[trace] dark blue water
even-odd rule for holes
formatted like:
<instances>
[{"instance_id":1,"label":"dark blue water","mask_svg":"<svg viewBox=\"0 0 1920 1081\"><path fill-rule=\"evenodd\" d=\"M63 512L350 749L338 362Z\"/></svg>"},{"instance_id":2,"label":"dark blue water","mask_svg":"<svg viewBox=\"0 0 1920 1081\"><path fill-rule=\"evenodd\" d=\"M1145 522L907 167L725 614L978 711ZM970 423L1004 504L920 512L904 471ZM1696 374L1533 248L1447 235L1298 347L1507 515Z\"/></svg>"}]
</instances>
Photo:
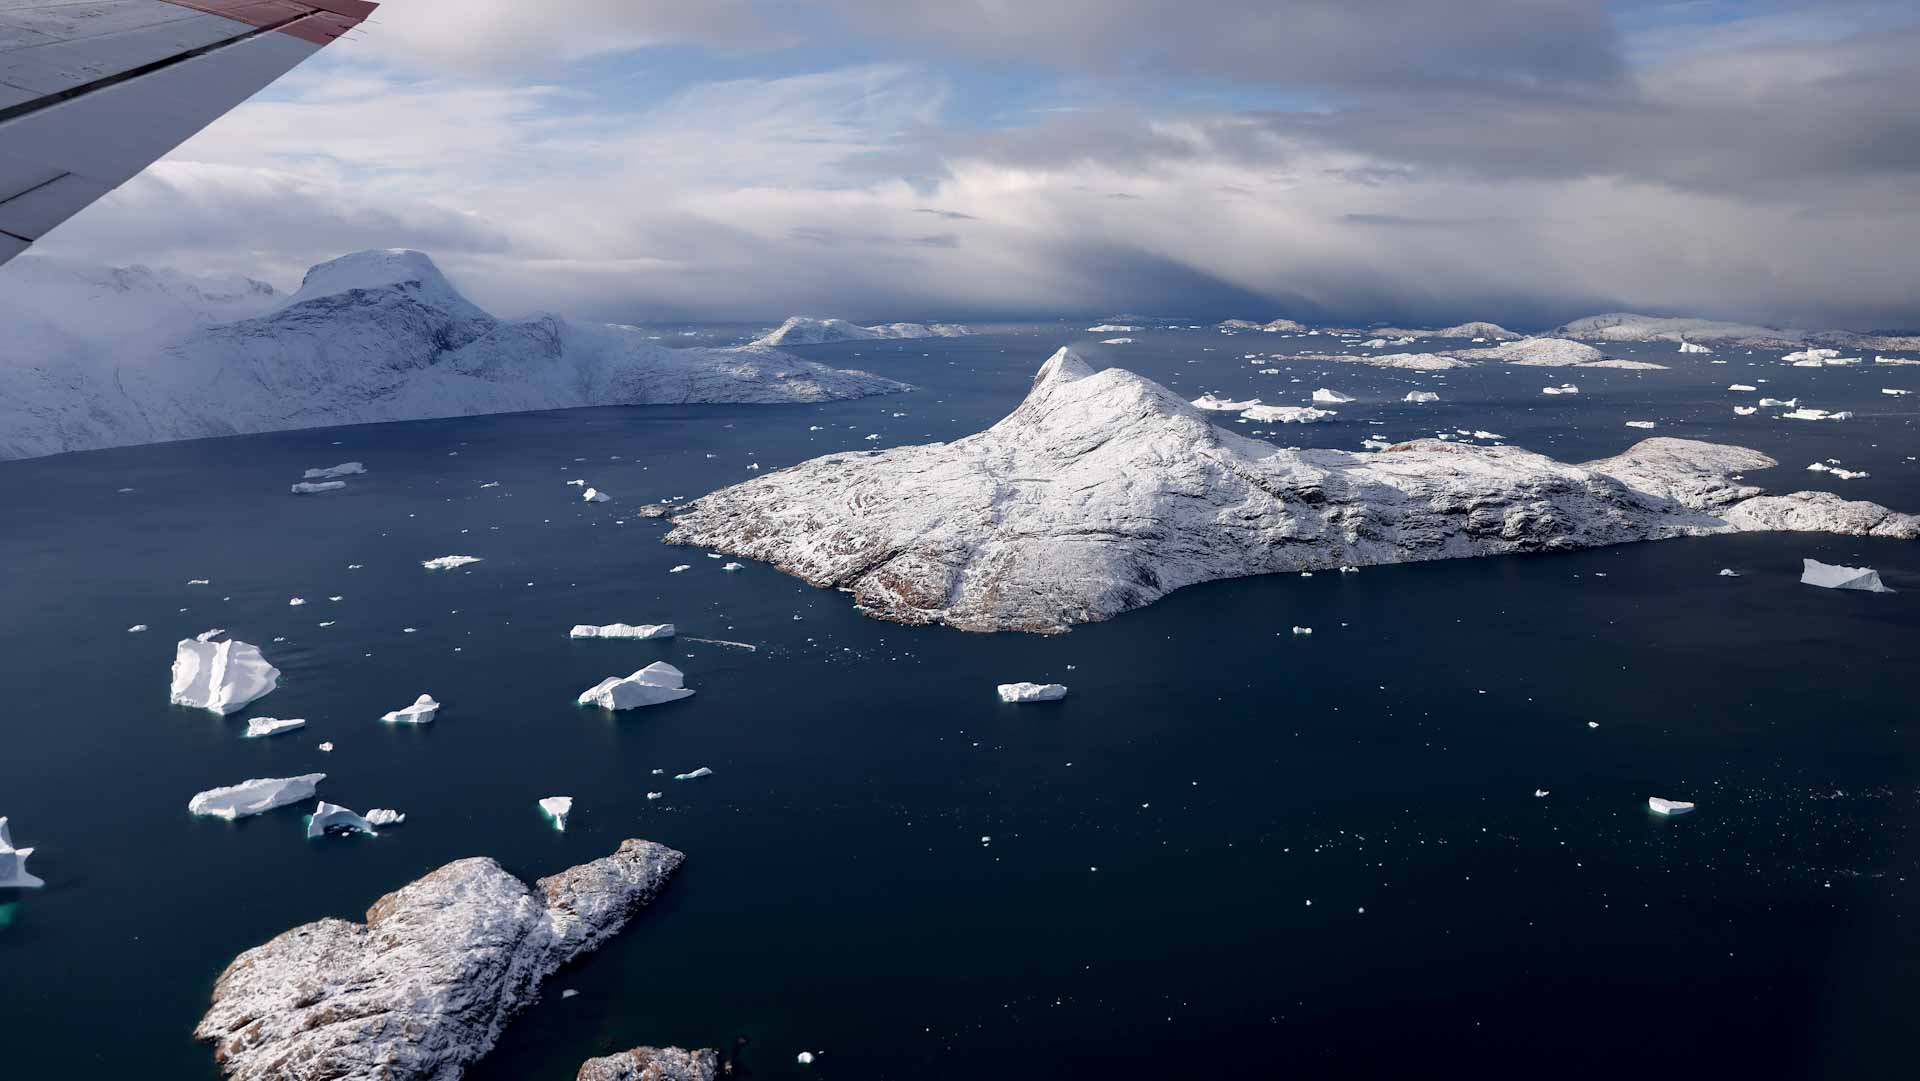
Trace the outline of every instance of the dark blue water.
<instances>
[{"instance_id":1,"label":"dark blue water","mask_svg":"<svg viewBox=\"0 0 1920 1081\"><path fill-rule=\"evenodd\" d=\"M48 888L0 898L0 1000L7 1078L213 1078L210 1054L189 1039L216 975L235 954L305 920L358 915L378 896L453 858L487 854L528 878L601 856L632 835L673 844L691 857L666 896L611 945L558 975L474 1079L569 1079L584 1057L647 1042L733 1047L753 1077L1403 1076L1456 1066L1598 1076L1906 1077L1920 976L1916 907L1920 770L1912 680L1920 667L1920 548L1819 536L1749 536L1205 585L1065 637L987 636L885 625L759 564L735 575L631 515L641 501L700 493L822 452L967 435L1011 409L1044 356L1079 332L1047 327L959 341L822 347L809 354L915 382L915 394L820 406L598 409L242 437L0 464L0 805ZM1769 355L1696 358L1648 348L1668 373L1485 368L1439 376L1303 363L1264 377L1240 355L1323 342L1160 331L1096 353L1176 386L1296 403L1322 384L1360 397L1334 423L1282 431L1285 443L1342 447L1467 427L1573 460L1615 453L1647 433L1734 440L1778 455L1783 467L1752 479L1780 490L1817 486L1920 510L1915 409L1877 389L1920 384L1920 368L1790 369ZM323 797L359 809L394 806L410 819L377 838L305 842L299 807L232 824L187 816L187 797L216 784L324 770ZM277 692L227 720L166 704L173 641L216 625L260 646L284 674ZM662 657L686 669L693 700L610 717L572 704L584 687ZM1837 425L1733 417L1726 383L1762 379L1762 392L1861 415ZM1796 585L1800 557L1876 566L1900 594L1873 596ZM683 634L757 644L570 642L569 625L676 621ZM356 458L372 471L325 498L287 496L302 469ZM993 685L1018 678L1070 683L1063 704L998 705ZM446 703L437 723L416 730L377 722L424 690ZM248 715L309 718L307 730L266 741L237 738ZM534 806L553 793L577 798L571 830L556 833ZM1700 802L1685 820L1649 817L1653 794ZM1844 483L1802 468L1829 456L1873 476ZM418 561L455 552L485 557L465 570L430 575ZM582 506L574 476L612 492L615 503ZM1397 402L1412 387L1440 389L1436 405ZM683 784L666 776L705 765L715 776ZM1538 395L1571 378L1579 398Z\"/></svg>"}]
</instances>

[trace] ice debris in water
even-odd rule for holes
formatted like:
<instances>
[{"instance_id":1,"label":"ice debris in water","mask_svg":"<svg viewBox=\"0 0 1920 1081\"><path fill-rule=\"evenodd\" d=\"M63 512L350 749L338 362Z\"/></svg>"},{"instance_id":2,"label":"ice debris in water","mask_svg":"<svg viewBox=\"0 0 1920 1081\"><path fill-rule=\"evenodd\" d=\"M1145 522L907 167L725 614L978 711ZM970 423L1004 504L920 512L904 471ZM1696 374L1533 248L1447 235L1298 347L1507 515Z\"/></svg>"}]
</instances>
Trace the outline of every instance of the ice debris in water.
<instances>
[{"instance_id":1,"label":"ice debris in water","mask_svg":"<svg viewBox=\"0 0 1920 1081\"><path fill-rule=\"evenodd\" d=\"M15 848L11 837L8 818L0 815L0 888L39 888L45 885L43 880L27 872L24 861L33 854L34 848Z\"/></svg>"},{"instance_id":2,"label":"ice debris in water","mask_svg":"<svg viewBox=\"0 0 1920 1081\"><path fill-rule=\"evenodd\" d=\"M1579 394L1579 389L1576 385L1570 384L1564 384L1557 387L1546 387L1542 389L1542 393L1550 396L1569 395L1575 395Z\"/></svg>"},{"instance_id":3,"label":"ice debris in water","mask_svg":"<svg viewBox=\"0 0 1920 1081\"><path fill-rule=\"evenodd\" d=\"M1314 630L1310 627L1296 625L1291 627L1291 633L1295 635L1312 635Z\"/></svg>"},{"instance_id":4,"label":"ice debris in water","mask_svg":"<svg viewBox=\"0 0 1920 1081\"><path fill-rule=\"evenodd\" d=\"M669 573L681 573L691 569L691 565L681 564L683 565L677 565L669 569Z\"/></svg>"},{"instance_id":5,"label":"ice debris in water","mask_svg":"<svg viewBox=\"0 0 1920 1081\"><path fill-rule=\"evenodd\" d=\"M713 771L706 767L701 767L687 773L677 774L673 777L677 781L685 781L707 777L713 775Z\"/></svg>"},{"instance_id":6,"label":"ice debris in water","mask_svg":"<svg viewBox=\"0 0 1920 1081\"><path fill-rule=\"evenodd\" d=\"M1727 577L1738 577L1742 575L1730 568L1723 568L1718 572L1718 576Z\"/></svg>"},{"instance_id":7,"label":"ice debris in water","mask_svg":"<svg viewBox=\"0 0 1920 1081\"><path fill-rule=\"evenodd\" d=\"M692 696L695 692L684 687L684 673L674 666L663 661L657 661L626 677L609 677L578 696L579 705L596 705L609 711L636 708L680 700Z\"/></svg>"},{"instance_id":8,"label":"ice debris in water","mask_svg":"<svg viewBox=\"0 0 1920 1081\"><path fill-rule=\"evenodd\" d=\"M551 796L542 798L537 802L540 808L553 822L556 829L564 831L573 805L573 798L568 796Z\"/></svg>"},{"instance_id":9,"label":"ice debris in water","mask_svg":"<svg viewBox=\"0 0 1920 1081\"><path fill-rule=\"evenodd\" d=\"M144 624L136 624L127 628L127 633L142 633L148 630L148 625Z\"/></svg>"},{"instance_id":10,"label":"ice debris in water","mask_svg":"<svg viewBox=\"0 0 1920 1081\"><path fill-rule=\"evenodd\" d=\"M1342 404L1354 402L1355 398L1337 391L1326 388L1320 388L1313 391L1310 399L1316 403L1331 404Z\"/></svg>"},{"instance_id":11,"label":"ice debris in water","mask_svg":"<svg viewBox=\"0 0 1920 1081\"><path fill-rule=\"evenodd\" d=\"M362 462L353 461L330 467L306 469L302 478L309 481L330 480L346 476L366 474L367 470Z\"/></svg>"},{"instance_id":12,"label":"ice debris in water","mask_svg":"<svg viewBox=\"0 0 1920 1081\"><path fill-rule=\"evenodd\" d=\"M1435 402L1439 400L1439 396L1436 392L1424 391L1410 391L1403 400L1412 403L1420 403Z\"/></svg>"},{"instance_id":13,"label":"ice debris in water","mask_svg":"<svg viewBox=\"0 0 1920 1081\"><path fill-rule=\"evenodd\" d=\"M288 602L288 606L302 606L307 603L305 599L301 597L296 596L290 598Z\"/></svg>"},{"instance_id":14,"label":"ice debris in water","mask_svg":"<svg viewBox=\"0 0 1920 1081\"><path fill-rule=\"evenodd\" d=\"M279 719L262 717L248 719L244 738L263 738L295 730L305 726L307 722L303 719Z\"/></svg>"},{"instance_id":15,"label":"ice debris in water","mask_svg":"<svg viewBox=\"0 0 1920 1081\"><path fill-rule=\"evenodd\" d=\"M330 741L318 744L318 751L330 753L335 749L335 745Z\"/></svg>"},{"instance_id":16,"label":"ice debris in water","mask_svg":"<svg viewBox=\"0 0 1920 1081\"><path fill-rule=\"evenodd\" d=\"M1657 426L1655 422L1651 421L1627 421L1624 426L1639 429L1652 429Z\"/></svg>"},{"instance_id":17,"label":"ice debris in water","mask_svg":"<svg viewBox=\"0 0 1920 1081\"><path fill-rule=\"evenodd\" d=\"M325 779L325 773L314 773L288 778L249 779L238 784L200 792L191 798L188 807L191 814L232 820L258 814L313 797L319 782Z\"/></svg>"},{"instance_id":18,"label":"ice debris in water","mask_svg":"<svg viewBox=\"0 0 1920 1081\"><path fill-rule=\"evenodd\" d=\"M344 807L321 800L308 820L306 835L308 839L319 838L330 833L339 834L360 832L376 836L377 831L373 823L367 819Z\"/></svg>"},{"instance_id":19,"label":"ice debris in water","mask_svg":"<svg viewBox=\"0 0 1920 1081\"><path fill-rule=\"evenodd\" d=\"M1068 687L1057 683L1041 684L1030 682L1017 682L998 685L997 692L1001 701L1007 703L1022 703L1061 700L1068 694Z\"/></svg>"},{"instance_id":20,"label":"ice debris in water","mask_svg":"<svg viewBox=\"0 0 1920 1081\"><path fill-rule=\"evenodd\" d=\"M225 715L236 712L275 689L280 671L267 662L256 646L237 640L215 642L210 640L224 632L217 629L177 643L172 672L170 699L174 704L210 710Z\"/></svg>"},{"instance_id":21,"label":"ice debris in water","mask_svg":"<svg viewBox=\"0 0 1920 1081\"><path fill-rule=\"evenodd\" d=\"M675 624L643 625L630 625L622 623L615 623L601 626L577 625L570 630L570 637L576 639L636 639L645 640L673 638L676 632Z\"/></svg>"},{"instance_id":22,"label":"ice debris in water","mask_svg":"<svg viewBox=\"0 0 1920 1081\"><path fill-rule=\"evenodd\" d=\"M1664 815L1679 815L1689 813L1695 809L1695 804L1691 802L1669 800L1658 797L1648 797L1648 807L1654 812Z\"/></svg>"},{"instance_id":23,"label":"ice debris in water","mask_svg":"<svg viewBox=\"0 0 1920 1081\"><path fill-rule=\"evenodd\" d=\"M591 503L601 503L609 501L610 497L596 488L588 487L583 491L582 496L583 501Z\"/></svg>"},{"instance_id":24,"label":"ice debris in water","mask_svg":"<svg viewBox=\"0 0 1920 1081\"><path fill-rule=\"evenodd\" d=\"M441 705L428 694L422 693L411 706L384 714L381 719L387 723L398 723L419 724L433 721Z\"/></svg>"},{"instance_id":25,"label":"ice debris in water","mask_svg":"<svg viewBox=\"0 0 1920 1081\"><path fill-rule=\"evenodd\" d=\"M1894 591L1884 585L1875 569L1859 568L1825 564L1812 559L1803 559L1803 572L1800 583L1826 588L1859 590L1877 593L1890 593Z\"/></svg>"},{"instance_id":26,"label":"ice debris in water","mask_svg":"<svg viewBox=\"0 0 1920 1081\"><path fill-rule=\"evenodd\" d=\"M426 560L421 563L423 567L430 570L450 569L468 565L481 561L481 557L476 557L468 555L447 555Z\"/></svg>"},{"instance_id":27,"label":"ice debris in water","mask_svg":"<svg viewBox=\"0 0 1920 1081\"><path fill-rule=\"evenodd\" d=\"M347 488L346 481L303 482L292 483L289 490L293 494L317 494Z\"/></svg>"},{"instance_id":28,"label":"ice debris in water","mask_svg":"<svg viewBox=\"0 0 1920 1081\"><path fill-rule=\"evenodd\" d=\"M1544 798L1549 795L1549 790L1536 788L1533 793L1535 798Z\"/></svg>"},{"instance_id":29,"label":"ice debris in water","mask_svg":"<svg viewBox=\"0 0 1920 1081\"><path fill-rule=\"evenodd\" d=\"M722 564L721 569L725 572L736 572L744 569L744 565L738 562L730 562Z\"/></svg>"},{"instance_id":30,"label":"ice debris in water","mask_svg":"<svg viewBox=\"0 0 1920 1081\"><path fill-rule=\"evenodd\" d=\"M363 816L371 824L376 827L392 826L402 824L406 819L406 815L395 810L384 808L372 808Z\"/></svg>"}]
</instances>

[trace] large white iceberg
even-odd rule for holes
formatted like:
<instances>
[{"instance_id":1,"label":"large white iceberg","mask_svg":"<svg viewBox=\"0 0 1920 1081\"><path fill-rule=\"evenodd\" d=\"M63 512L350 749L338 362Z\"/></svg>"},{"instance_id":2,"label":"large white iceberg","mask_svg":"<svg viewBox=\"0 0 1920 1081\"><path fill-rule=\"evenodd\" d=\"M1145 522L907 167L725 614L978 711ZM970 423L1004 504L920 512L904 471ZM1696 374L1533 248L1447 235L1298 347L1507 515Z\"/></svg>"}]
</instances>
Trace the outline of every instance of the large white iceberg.
<instances>
[{"instance_id":1,"label":"large white iceberg","mask_svg":"<svg viewBox=\"0 0 1920 1081\"><path fill-rule=\"evenodd\" d=\"M609 501L610 497L606 494L593 487L586 487L582 494L583 501L591 503L601 503Z\"/></svg>"},{"instance_id":2,"label":"large white iceberg","mask_svg":"<svg viewBox=\"0 0 1920 1081\"><path fill-rule=\"evenodd\" d=\"M210 710L225 715L236 712L275 689L280 671L265 660L257 646L236 640L212 641L221 632L209 631L193 639L178 641L172 669L170 700L174 704Z\"/></svg>"},{"instance_id":3,"label":"large white iceberg","mask_svg":"<svg viewBox=\"0 0 1920 1081\"><path fill-rule=\"evenodd\" d=\"M1192 400L1191 404L1199 409L1211 411L1241 412L1262 404L1258 398L1241 401L1236 401L1209 393Z\"/></svg>"},{"instance_id":4,"label":"large white iceberg","mask_svg":"<svg viewBox=\"0 0 1920 1081\"><path fill-rule=\"evenodd\" d=\"M0 816L0 888L39 888L45 885L43 880L27 872L24 861L34 852L32 848L15 849L10 833L7 816Z\"/></svg>"},{"instance_id":5,"label":"large white iceberg","mask_svg":"<svg viewBox=\"0 0 1920 1081\"><path fill-rule=\"evenodd\" d=\"M1692 343L1682 340L1679 344L1678 351L1682 353L1703 354L1708 354L1713 353L1711 349L1705 346Z\"/></svg>"},{"instance_id":6,"label":"large white iceberg","mask_svg":"<svg viewBox=\"0 0 1920 1081\"><path fill-rule=\"evenodd\" d=\"M384 714L381 719L387 723L398 723L421 724L433 721L441 705L431 695L422 693L411 706Z\"/></svg>"},{"instance_id":7,"label":"large white iceberg","mask_svg":"<svg viewBox=\"0 0 1920 1081\"><path fill-rule=\"evenodd\" d=\"M695 692L684 687L684 673L672 665L662 661L653 663L627 677L610 677L578 696L579 705L595 705L608 710L637 708L679 700L692 696Z\"/></svg>"},{"instance_id":8,"label":"large white iceberg","mask_svg":"<svg viewBox=\"0 0 1920 1081\"><path fill-rule=\"evenodd\" d=\"M372 808L363 816L370 824L376 827L382 827L402 824L406 819L406 815L395 810L384 808Z\"/></svg>"},{"instance_id":9,"label":"large white iceberg","mask_svg":"<svg viewBox=\"0 0 1920 1081\"><path fill-rule=\"evenodd\" d=\"M371 835L377 835L377 830L372 822L344 807L321 800L308 820L306 835L309 840L333 833L344 833L361 832Z\"/></svg>"},{"instance_id":10,"label":"large white iceberg","mask_svg":"<svg viewBox=\"0 0 1920 1081\"><path fill-rule=\"evenodd\" d=\"M644 625L628 625L621 622L602 626L576 625L570 630L570 637L576 639L630 639L647 640L673 638L677 632L674 624Z\"/></svg>"},{"instance_id":11,"label":"large white iceberg","mask_svg":"<svg viewBox=\"0 0 1920 1081\"><path fill-rule=\"evenodd\" d=\"M1243 419L1254 422L1280 423L1284 424L1301 423L1316 423L1336 415L1336 411L1297 406L1281 406L1259 405L1246 410L1240 415Z\"/></svg>"},{"instance_id":12,"label":"large white iceberg","mask_svg":"<svg viewBox=\"0 0 1920 1081\"><path fill-rule=\"evenodd\" d=\"M568 796L551 796L542 798L537 802L540 808L553 822L556 829L564 831L573 806L573 798Z\"/></svg>"},{"instance_id":13,"label":"large white iceberg","mask_svg":"<svg viewBox=\"0 0 1920 1081\"><path fill-rule=\"evenodd\" d=\"M997 692L1001 701L1008 703L1022 703L1061 700L1068 694L1068 687L1060 684L1041 684L1030 682L1018 682L998 685Z\"/></svg>"},{"instance_id":14,"label":"large white iceberg","mask_svg":"<svg viewBox=\"0 0 1920 1081\"><path fill-rule=\"evenodd\" d=\"M279 719L262 717L249 719L244 738L264 738L298 729L306 725L306 719Z\"/></svg>"},{"instance_id":15,"label":"large white iceberg","mask_svg":"<svg viewBox=\"0 0 1920 1081\"><path fill-rule=\"evenodd\" d=\"M322 772L288 778L250 779L239 784L200 792L190 799L188 809L192 814L232 820L258 814L310 798L315 795L318 783L328 776Z\"/></svg>"},{"instance_id":16,"label":"large white iceberg","mask_svg":"<svg viewBox=\"0 0 1920 1081\"><path fill-rule=\"evenodd\" d=\"M1803 559L1803 571L1801 583L1825 588L1860 590L1877 593L1894 592L1882 582L1876 570L1869 568L1858 568L1826 564L1812 559Z\"/></svg>"},{"instance_id":17,"label":"large white iceberg","mask_svg":"<svg viewBox=\"0 0 1920 1081\"><path fill-rule=\"evenodd\" d=\"M1693 802L1673 801L1658 797L1649 797L1648 802L1649 807L1653 812L1669 816L1686 814L1691 812L1696 808Z\"/></svg>"},{"instance_id":18,"label":"large white iceberg","mask_svg":"<svg viewBox=\"0 0 1920 1081\"><path fill-rule=\"evenodd\" d=\"M1325 404L1342 404L1354 402L1356 398L1328 388L1318 388L1311 394L1312 401Z\"/></svg>"},{"instance_id":19,"label":"large white iceberg","mask_svg":"<svg viewBox=\"0 0 1920 1081\"><path fill-rule=\"evenodd\" d=\"M1425 403L1439 401L1439 395L1435 392L1415 390L1408 393L1403 400L1410 403Z\"/></svg>"},{"instance_id":20,"label":"large white iceberg","mask_svg":"<svg viewBox=\"0 0 1920 1081\"><path fill-rule=\"evenodd\" d=\"M309 481L331 480L346 476L365 474L367 471L363 463L355 461L343 463L332 467L306 469L302 478Z\"/></svg>"}]
</instances>

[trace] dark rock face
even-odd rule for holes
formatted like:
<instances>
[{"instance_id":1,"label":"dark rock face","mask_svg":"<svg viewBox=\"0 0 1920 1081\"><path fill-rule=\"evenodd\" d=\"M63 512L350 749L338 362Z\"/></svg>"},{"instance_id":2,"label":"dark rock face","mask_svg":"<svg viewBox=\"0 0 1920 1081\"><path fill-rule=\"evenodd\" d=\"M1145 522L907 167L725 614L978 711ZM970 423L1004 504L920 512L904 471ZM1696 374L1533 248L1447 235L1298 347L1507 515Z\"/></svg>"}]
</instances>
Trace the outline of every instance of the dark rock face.
<instances>
[{"instance_id":1,"label":"dark rock face","mask_svg":"<svg viewBox=\"0 0 1920 1081\"><path fill-rule=\"evenodd\" d=\"M588 1060L579 1070L575 1081L714 1081L718 1068L718 1054L712 1049L688 1051L678 1048L639 1047L614 1055Z\"/></svg>"}]
</instances>

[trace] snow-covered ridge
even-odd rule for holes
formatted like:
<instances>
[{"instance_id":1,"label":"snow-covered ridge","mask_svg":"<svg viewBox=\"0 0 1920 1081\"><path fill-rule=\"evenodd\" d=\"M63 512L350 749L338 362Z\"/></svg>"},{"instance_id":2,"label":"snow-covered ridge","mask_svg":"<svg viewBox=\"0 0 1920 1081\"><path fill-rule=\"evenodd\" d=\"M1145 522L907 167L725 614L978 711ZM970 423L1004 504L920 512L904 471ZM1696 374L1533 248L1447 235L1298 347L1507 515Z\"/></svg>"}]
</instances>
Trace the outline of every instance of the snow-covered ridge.
<instances>
[{"instance_id":1,"label":"snow-covered ridge","mask_svg":"<svg viewBox=\"0 0 1920 1081\"><path fill-rule=\"evenodd\" d=\"M938 323L926 324L900 322L870 326L861 326L843 319L796 316L788 319L777 328L751 343L758 346L772 347L806 345L868 340L888 340L957 337L970 335L971 329L963 325Z\"/></svg>"},{"instance_id":2,"label":"snow-covered ridge","mask_svg":"<svg viewBox=\"0 0 1920 1081\"><path fill-rule=\"evenodd\" d=\"M1920 350L1920 336L1874 334L1843 330L1797 330L1696 318L1651 316L1633 313L1609 313L1576 319L1552 331L1552 335L1595 341L1632 342L1686 342L1717 346L1756 348L1791 348L1813 344L1893 350Z\"/></svg>"},{"instance_id":3,"label":"snow-covered ridge","mask_svg":"<svg viewBox=\"0 0 1920 1081\"><path fill-rule=\"evenodd\" d=\"M174 279L154 277L138 298L164 286L168 305L189 315L154 316L158 302L127 301L74 274L56 275L33 296L61 325L42 332L0 335L0 459L207 436L359 423L600 405L803 402L834 400L909 389L896 381L812 363L766 347L670 349L651 341L638 328L574 323L551 314L519 321L499 320L465 300L423 252L384 250L351 254L312 268L299 291L283 303L269 291L208 300L210 286L191 294ZM20 259L0 271L0 297L6 297L18 266L46 276L33 259ZM85 339L69 325L110 324L114 333Z\"/></svg>"},{"instance_id":4,"label":"snow-covered ridge","mask_svg":"<svg viewBox=\"0 0 1920 1081\"><path fill-rule=\"evenodd\" d=\"M767 561L814 584L849 590L869 614L905 623L942 623L968 630L1056 631L1144 605L1184 585L1236 576L1524 552L1561 551L1643 540L1750 530L1806 530L1912 539L1920 536L1920 518L1821 492L1772 497L1731 478L1777 464L1755 450L1677 439L1649 438L1614 458L1572 466L1516 447L1415 440L1375 453L1283 449L1226 431L1170 390L1124 369L1095 370L1065 348L1046 361L1024 403L985 432L949 443L826 456L713 493L675 511L675 527L666 539Z\"/></svg>"},{"instance_id":5,"label":"snow-covered ridge","mask_svg":"<svg viewBox=\"0 0 1920 1081\"><path fill-rule=\"evenodd\" d=\"M215 985L211 1006L194 1031L198 1039L212 1043L221 1075L239 1081L280 1081L289 1077L382 1078L388 1081L452 1080L491 1049L509 1021L538 997L540 982L564 963L603 944L655 897L685 856L658 843L629 839L614 854L539 880L531 888L487 858L457 860L374 902L363 924L328 918L293 929L235 958Z\"/></svg>"}]
</instances>

